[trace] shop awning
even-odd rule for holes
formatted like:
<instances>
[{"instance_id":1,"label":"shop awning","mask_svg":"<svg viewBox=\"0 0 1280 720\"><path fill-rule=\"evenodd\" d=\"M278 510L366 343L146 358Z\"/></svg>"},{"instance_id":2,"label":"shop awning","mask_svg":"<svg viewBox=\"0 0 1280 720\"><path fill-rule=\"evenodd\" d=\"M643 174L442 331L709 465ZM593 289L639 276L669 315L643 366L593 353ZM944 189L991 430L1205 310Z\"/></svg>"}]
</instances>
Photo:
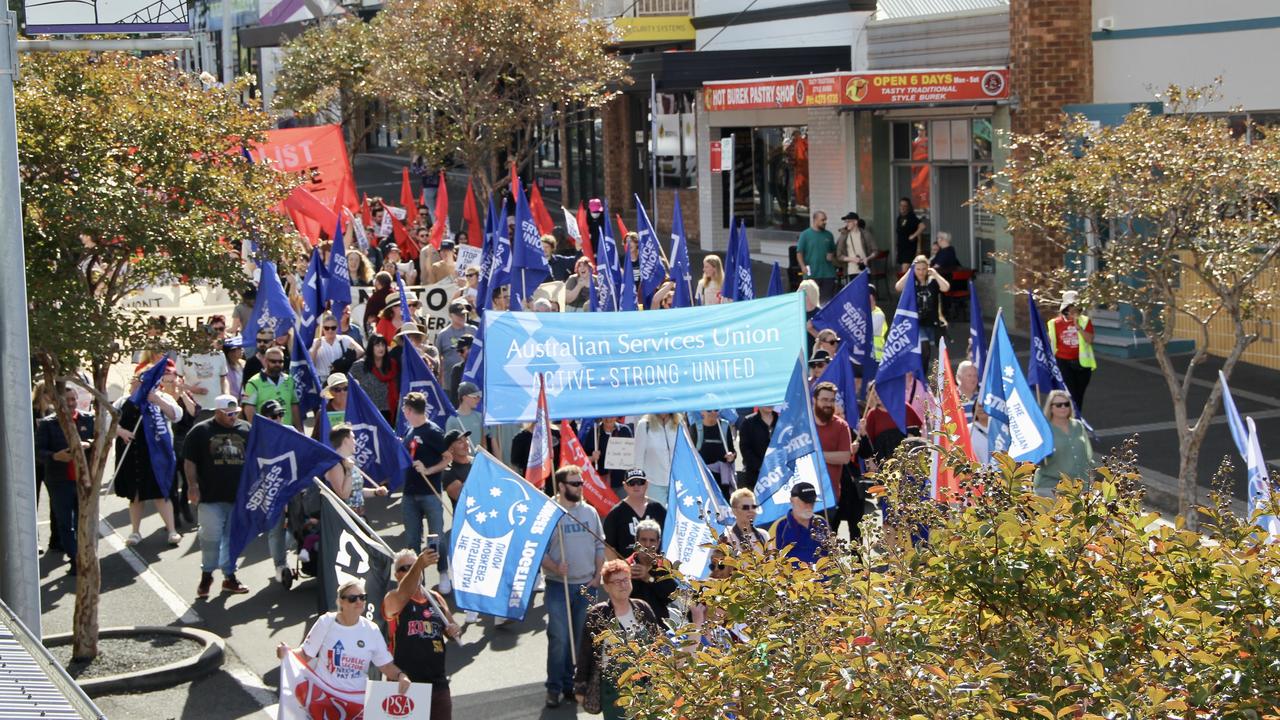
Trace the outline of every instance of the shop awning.
<instances>
[{"instance_id":1,"label":"shop awning","mask_svg":"<svg viewBox=\"0 0 1280 720\"><path fill-rule=\"evenodd\" d=\"M863 109L877 109L899 107L923 107L952 104L969 105L1006 103L1009 98L1008 69L1001 67L983 68L933 68L880 72L842 72L775 77L764 80L751 79L704 82L704 107L709 111L820 107L845 107Z\"/></svg>"},{"instance_id":2,"label":"shop awning","mask_svg":"<svg viewBox=\"0 0 1280 720\"><path fill-rule=\"evenodd\" d=\"M831 73L851 70L851 54L848 46L822 46L809 48L782 48L712 51L684 51L641 53L630 56L630 73L634 81L627 91L649 93L651 75L656 78L657 89L662 91L697 90L708 82L741 78L761 78L773 76L818 72Z\"/></svg>"}]
</instances>

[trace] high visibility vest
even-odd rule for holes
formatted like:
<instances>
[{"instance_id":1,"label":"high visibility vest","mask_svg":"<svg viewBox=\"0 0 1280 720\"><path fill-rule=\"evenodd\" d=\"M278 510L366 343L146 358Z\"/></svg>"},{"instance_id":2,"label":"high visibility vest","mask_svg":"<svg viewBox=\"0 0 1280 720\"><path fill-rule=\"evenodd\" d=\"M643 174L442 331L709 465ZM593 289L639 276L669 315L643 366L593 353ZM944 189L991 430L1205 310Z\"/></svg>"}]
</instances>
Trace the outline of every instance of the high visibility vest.
<instances>
[{"instance_id":1,"label":"high visibility vest","mask_svg":"<svg viewBox=\"0 0 1280 720\"><path fill-rule=\"evenodd\" d=\"M873 333L873 352L877 363L880 362L883 356L885 342L888 330L888 324L885 320L885 315L882 309L875 305L872 306L873 319L872 323ZM877 315L881 321L879 334L874 332L874 320Z\"/></svg>"},{"instance_id":2,"label":"high visibility vest","mask_svg":"<svg viewBox=\"0 0 1280 720\"><path fill-rule=\"evenodd\" d=\"M1097 364L1092 345L1085 336L1084 331L1089 322L1088 316L1082 314L1077 317L1079 356L1078 360L1081 366L1090 369L1095 369ZM1056 358L1057 340L1056 326L1062 319L1062 315L1053 318L1048 322L1049 338L1052 351Z\"/></svg>"}]
</instances>

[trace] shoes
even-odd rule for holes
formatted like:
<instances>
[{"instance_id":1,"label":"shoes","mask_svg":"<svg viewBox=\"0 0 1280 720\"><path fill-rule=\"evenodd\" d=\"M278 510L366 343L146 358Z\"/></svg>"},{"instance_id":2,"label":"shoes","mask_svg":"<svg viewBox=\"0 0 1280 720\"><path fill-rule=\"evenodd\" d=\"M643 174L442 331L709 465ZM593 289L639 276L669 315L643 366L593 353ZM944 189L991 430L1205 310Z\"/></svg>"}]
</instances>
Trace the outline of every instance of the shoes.
<instances>
[{"instance_id":1,"label":"shoes","mask_svg":"<svg viewBox=\"0 0 1280 720\"><path fill-rule=\"evenodd\" d=\"M439 583L437 589L441 595L446 595L451 593L452 587L449 570L441 574Z\"/></svg>"},{"instance_id":2,"label":"shoes","mask_svg":"<svg viewBox=\"0 0 1280 720\"><path fill-rule=\"evenodd\" d=\"M207 598L209 594L213 581L212 573L202 573L196 594L197 598Z\"/></svg>"},{"instance_id":3,"label":"shoes","mask_svg":"<svg viewBox=\"0 0 1280 720\"><path fill-rule=\"evenodd\" d=\"M175 547L180 544L182 537L181 533L176 532L171 532L168 536L168 544L173 547Z\"/></svg>"},{"instance_id":4,"label":"shoes","mask_svg":"<svg viewBox=\"0 0 1280 720\"><path fill-rule=\"evenodd\" d=\"M464 617L464 623L470 624L475 623L479 621L479 614L474 611L467 611Z\"/></svg>"},{"instance_id":5,"label":"shoes","mask_svg":"<svg viewBox=\"0 0 1280 720\"><path fill-rule=\"evenodd\" d=\"M251 591L237 580L234 574L225 578L221 586L222 592L233 594L246 594Z\"/></svg>"},{"instance_id":6,"label":"shoes","mask_svg":"<svg viewBox=\"0 0 1280 720\"><path fill-rule=\"evenodd\" d=\"M504 617L494 617L494 627L502 626L508 624L513 621L509 619Z\"/></svg>"},{"instance_id":7,"label":"shoes","mask_svg":"<svg viewBox=\"0 0 1280 720\"><path fill-rule=\"evenodd\" d=\"M134 547L141 543L142 539L141 535L136 532L130 534L126 540L126 545L130 547Z\"/></svg>"},{"instance_id":8,"label":"shoes","mask_svg":"<svg viewBox=\"0 0 1280 720\"><path fill-rule=\"evenodd\" d=\"M560 693L556 691L548 691L546 697L546 708L558 708L561 704Z\"/></svg>"},{"instance_id":9,"label":"shoes","mask_svg":"<svg viewBox=\"0 0 1280 720\"><path fill-rule=\"evenodd\" d=\"M568 690L568 689L563 692L563 696L564 702L576 704L577 700L573 690Z\"/></svg>"},{"instance_id":10,"label":"shoes","mask_svg":"<svg viewBox=\"0 0 1280 720\"><path fill-rule=\"evenodd\" d=\"M293 572L288 567L282 566L276 569L276 576L287 591L291 588L295 578Z\"/></svg>"},{"instance_id":11,"label":"shoes","mask_svg":"<svg viewBox=\"0 0 1280 720\"><path fill-rule=\"evenodd\" d=\"M539 571L535 582L534 593L540 593L545 591L546 585L546 581L544 575Z\"/></svg>"}]
</instances>

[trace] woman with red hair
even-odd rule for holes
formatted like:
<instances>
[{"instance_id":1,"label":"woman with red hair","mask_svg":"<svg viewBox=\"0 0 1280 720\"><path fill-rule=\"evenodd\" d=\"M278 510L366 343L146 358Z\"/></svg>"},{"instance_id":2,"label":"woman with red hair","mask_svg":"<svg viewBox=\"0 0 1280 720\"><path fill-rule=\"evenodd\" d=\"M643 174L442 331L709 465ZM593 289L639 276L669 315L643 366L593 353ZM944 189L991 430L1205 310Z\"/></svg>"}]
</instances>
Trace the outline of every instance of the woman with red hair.
<instances>
[{"instance_id":1,"label":"woman with red hair","mask_svg":"<svg viewBox=\"0 0 1280 720\"><path fill-rule=\"evenodd\" d=\"M630 564L626 560L614 559L604 563L601 572L601 584L609 599L595 605L588 610L583 637L579 638L575 680L575 694L579 704L589 713L602 712L605 720L623 720L626 714L617 704L618 696L617 679L625 669L617 660L610 661L609 644L602 640L610 629L616 638L643 642L663 632L652 609L645 601L631 598L632 585Z\"/></svg>"}]
</instances>

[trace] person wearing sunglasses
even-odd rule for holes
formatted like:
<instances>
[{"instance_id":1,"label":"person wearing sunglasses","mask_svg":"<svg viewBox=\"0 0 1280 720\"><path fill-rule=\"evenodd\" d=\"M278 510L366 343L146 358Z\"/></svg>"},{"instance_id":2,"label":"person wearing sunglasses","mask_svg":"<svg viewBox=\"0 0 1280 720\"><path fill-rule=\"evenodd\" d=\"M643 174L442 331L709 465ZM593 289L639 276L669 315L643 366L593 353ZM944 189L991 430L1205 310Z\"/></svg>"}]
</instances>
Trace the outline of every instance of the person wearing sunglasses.
<instances>
[{"instance_id":1,"label":"person wearing sunglasses","mask_svg":"<svg viewBox=\"0 0 1280 720\"><path fill-rule=\"evenodd\" d=\"M333 371L334 363L345 356L350 357L351 362L346 362L346 369L356 360L363 358L365 351L357 341L348 335L341 334L339 328L340 324L338 318L330 312L325 312L321 317L319 323L320 330L309 350L318 377L328 377Z\"/></svg>"},{"instance_id":2,"label":"person wearing sunglasses","mask_svg":"<svg viewBox=\"0 0 1280 720\"><path fill-rule=\"evenodd\" d=\"M1045 497L1054 497L1059 479L1064 475L1069 478L1087 481L1096 462L1086 428L1077 416L1071 396L1066 390L1053 390L1047 396L1043 410L1049 422L1053 437L1053 453L1042 462L1035 475L1035 493Z\"/></svg>"},{"instance_id":3,"label":"person wearing sunglasses","mask_svg":"<svg viewBox=\"0 0 1280 720\"><path fill-rule=\"evenodd\" d=\"M321 397L324 402L323 410L328 417L330 429L344 423L348 397L349 383L347 375L336 372L328 376L324 387L321 391ZM317 421L312 433L312 438L321 441L325 440L320 436L322 424Z\"/></svg>"},{"instance_id":4,"label":"person wearing sunglasses","mask_svg":"<svg viewBox=\"0 0 1280 720\"><path fill-rule=\"evenodd\" d=\"M635 468L627 472L623 485L625 492L625 497L609 511L603 522L605 542L612 548L620 552L625 552L635 544L637 539L636 535L639 524L646 520L653 520L660 528L665 524L666 510L660 503L647 499L648 479L643 469Z\"/></svg>"},{"instance_id":5,"label":"person wearing sunglasses","mask_svg":"<svg viewBox=\"0 0 1280 720\"><path fill-rule=\"evenodd\" d=\"M399 683L399 693L406 694L412 682L411 678L397 666L381 632L375 624L364 615L367 604L367 595L363 581L357 579L343 582L337 590L337 610L324 614L314 623L300 647L299 657L322 682L347 695L364 695L370 665L377 667L387 679ZM362 707L329 693L317 693L317 697L307 709L308 717L357 716ZM277 647L277 656L282 659L293 649L283 641Z\"/></svg>"},{"instance_id":6,"label":"person wearing sunglasses","mask_svg":"<svg viewBox=\"0 0 1280 720\"><path fill-rule=\"evenodd\" d=\"M756 517L761 510L753 490L746 488L739 488L730 495L730 504L735 522L723 532L721 540L740 553L749 552L764 553L769 541L768 533L754 525Z\"/></svg>"},{"instance_id":7,"label":"person wearing sunglasses","mask_svg":"<svg viewBox=\"0 0 1280 720\"><path fill-rule=\"evenodd\" d=\"M426 568L438 562L437 550L429 548L415 555L412 550L402 550L394 557L393 578L396 584L384 597L381 610L387 623L387 639L395 664L403 668L411 681L432 684L430 716L433 720L451 720L452 704L446 665L446 637L459 640L462 628L454 621L444 597L424 586L423 577Z\"/></svg>"},{"instance_id":8,"label":"person wearing sunglasses","mask_svg":"<svg viewBox=\"0 0 1280 720\"><path fill-rule=\"evenodd\" d=\"M670 574L670 564L663 555L661 549L662 526L651 518L640 522L636 530L636 542L631 555L627 560L631 569L632 590L631 597L647 602L660 622L667 620L678 586L676 579Z\"/></svg>"}]
</instances>

